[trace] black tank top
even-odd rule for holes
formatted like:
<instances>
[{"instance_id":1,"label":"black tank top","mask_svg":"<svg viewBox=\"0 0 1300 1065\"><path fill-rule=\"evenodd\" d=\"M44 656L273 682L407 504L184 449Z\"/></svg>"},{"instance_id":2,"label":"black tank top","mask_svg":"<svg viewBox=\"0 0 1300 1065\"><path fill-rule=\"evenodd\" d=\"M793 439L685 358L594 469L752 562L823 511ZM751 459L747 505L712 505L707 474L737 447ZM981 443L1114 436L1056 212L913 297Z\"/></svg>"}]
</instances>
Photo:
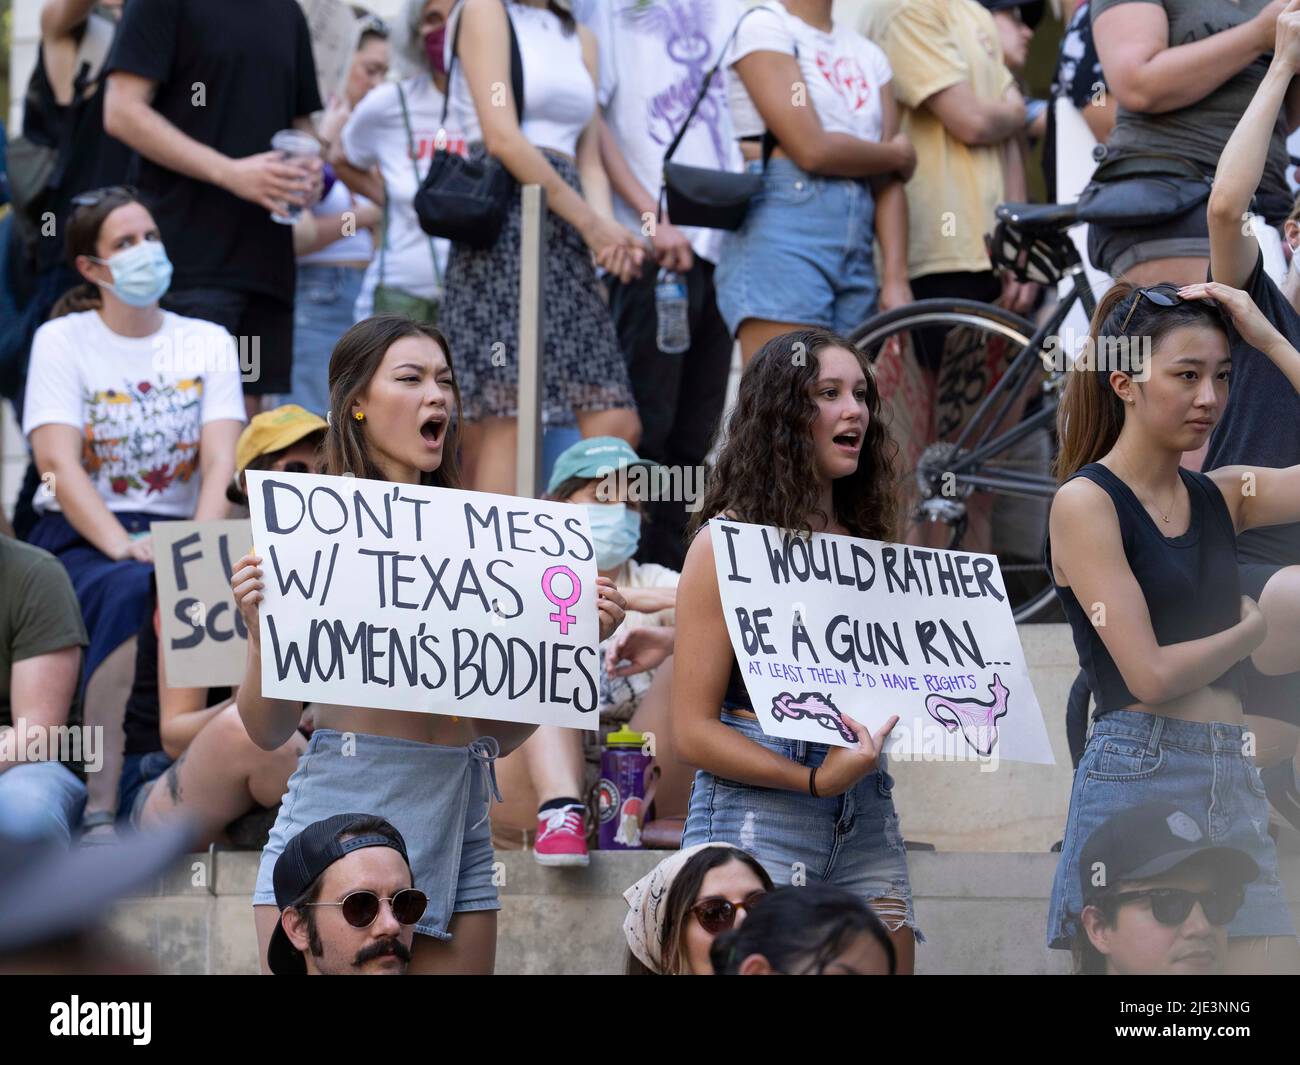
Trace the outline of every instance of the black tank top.
<instances>
[{"instance_id":1,"label":"black tank top","mask_svg":"<svg viewBox=\"0 0 1300 1065\"><path fill-rule=\"evenodd\" d=\"M1203 638L1231 627L1240 621L1240 592L1236 555L1236 538L1228 508L1218 488L1207 475L1179 469L1190 498L1191 521L1185 534L1166 538L1135 494L1116 474L1097 462L1081 468L1073 477L1083 477L1100 486L1111 498L1117 515L1126 558L1146 600L1157 643L1162 646ZM1079 659L1093 690L1098 715L1137 703L1094 625L1089 611L1077 600L1072 588L1055 584L1049 536L1045 546L1046 565L1070 625ZM1241 675L1238 663L1210 685L1241 695Z\"/></svg>"}]
</instances>

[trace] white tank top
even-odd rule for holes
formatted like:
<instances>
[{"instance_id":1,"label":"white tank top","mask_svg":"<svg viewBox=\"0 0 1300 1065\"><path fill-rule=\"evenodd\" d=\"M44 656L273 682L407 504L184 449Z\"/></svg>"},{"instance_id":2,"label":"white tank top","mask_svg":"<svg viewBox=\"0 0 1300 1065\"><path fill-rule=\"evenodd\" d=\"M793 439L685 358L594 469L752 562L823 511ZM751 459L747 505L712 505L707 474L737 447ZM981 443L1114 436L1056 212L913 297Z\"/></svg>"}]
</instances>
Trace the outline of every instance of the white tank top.
<instances>
[{"instance_id":1,"label":"white tank top","mask_svg":"<svg viewBox=\"0 0 1300 1065\"><path fill-rule=\"evenodd\" d=\"M533 145L575 156L578 138L596 112L596 87L584 63L578 29L568 30L557 16L546 10L511 1L507 6L515 31L522 59L525 107L522 125L523 136ZM451 78L448 128L463 130L467 143L482 142L481 127L459 58ZM448 61L459 15L459 7L447 32Z\"/></svg>"}]
</instances>

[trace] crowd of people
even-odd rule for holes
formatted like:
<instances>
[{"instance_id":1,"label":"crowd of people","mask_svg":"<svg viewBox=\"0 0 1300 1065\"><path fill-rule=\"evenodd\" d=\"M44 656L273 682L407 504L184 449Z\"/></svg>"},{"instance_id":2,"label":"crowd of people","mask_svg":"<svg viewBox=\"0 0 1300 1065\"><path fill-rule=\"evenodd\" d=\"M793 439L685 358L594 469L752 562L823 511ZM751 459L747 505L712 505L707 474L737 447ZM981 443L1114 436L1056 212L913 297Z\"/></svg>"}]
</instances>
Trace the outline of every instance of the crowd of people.
<instances>
[{"instance_id":1,"label":"crowd of people","mask_svg":"<svg viewBox=\"0 0 1300 1065\"><path fill-rule=\"evenodd\" d=\"M708 523L719 516L796 532L898 540L906 495L876 371L846 336L876 313L933 297L979 299L1032 317L1054 296L988 255L997 204L1028 199L1030 152L1041 140L1049 192L1058 179L1058 108L1074 107L1104 150L1090 189L1125 206L1088 230L1091 263L1110 277L1090 334L1147 343L1140 371L1096 365L1067 374L1055 451L1059 481L1043 555L1096 705L1070 798L1045 938L1083 973L1300 972L1300 953L1275 837L1300 825L1300 258L1271 278L1267 254L1300 244L1284 140L1300 123L1300 2L1054 1L1064 31L1050 100L1027 99L1023 73L1046 0L866 0L843 22L827 0L407 0L391 24L357 11L354 51L335 86L321 86L307 21L295 0L44 0L39 56L7 163L0 381L32 453L26 482L0 545L0 738L72 725L103 743L68 757L0 758L0 847L25 846L53 871L64 847L114 849L187 820L191 846L248 839L263 850L252 903L262 970L273 973L491 973L497 939L495 849L528 847L543 866L587 865L600 744L615 729L656 736L655 819L669 854L625 893L628 974L910 974L925 954L886 752L896 718L840 747L769 736L759 724L727 631ZM249 641L243 681L229 689L168 686L151 529L160 522L246 516L248 471L308 472L503 494L530 493L517 479L523 214L518 186L544 189L541 355L545 498L586 508L599 577L600 731L291 701L264 695L260 616L265 576L257 553L234 561L230 587ZM512 187L490 242L428 235L421 206L431 169L449 155L499 171ZM661 189L668 146L677 164L754 179L747 211L724 225L675 226ZM639 469L708 470L699 499L605 492L609 473ZM0 920L0 961L30 951L43 924ZM914 353L934 397L944 338L920 335ZM35 913L43 881L35 873L12 890ZM739 387L723 424L728 378L738 351ZM667 314L686 335L664 342Z\"/></svg>"}]
</instances>

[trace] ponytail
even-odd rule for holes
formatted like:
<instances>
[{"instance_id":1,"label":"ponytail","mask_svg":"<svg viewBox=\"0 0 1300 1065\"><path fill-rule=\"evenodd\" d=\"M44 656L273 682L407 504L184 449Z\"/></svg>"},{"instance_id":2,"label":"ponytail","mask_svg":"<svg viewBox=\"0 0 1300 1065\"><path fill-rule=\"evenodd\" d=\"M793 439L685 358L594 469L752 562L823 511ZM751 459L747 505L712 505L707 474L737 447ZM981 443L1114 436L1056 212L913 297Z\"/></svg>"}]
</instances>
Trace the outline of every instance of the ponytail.
<instances>
[{"instance_id":1,"label":"ponytail","mask_svg":"<svg viewBox=\"0 0 1300 1065\"><path fill-rule=\"evenodd\" d=\"M66 291L55 303L48 316L48 320L83 311L100 309L102 305L102 296L97 285L87 282L83 282Z\"/></svg>"},{"instance_id":2,"label":"ponytail","mask_svg":"<svg viewBox=\"0 0 1300 1065\"><path fill-rule=\"evenodd\" d=\"M1114 446L1124 422L1124 404L1109 383L1109 369L1098 368L1096 359L1092 367L1067 367L1067 382L1057 415L1060 445L1056 465L1057 483L1063 483L1084 466L1101 458ZM1127 282L1116 281L1100 300L1090 323L1089 341L1095 352L1099 335L1109 335L1105 327L1113 318L1115 331L1130 307L1135 287Z\"/></svg>"}]
</instances>

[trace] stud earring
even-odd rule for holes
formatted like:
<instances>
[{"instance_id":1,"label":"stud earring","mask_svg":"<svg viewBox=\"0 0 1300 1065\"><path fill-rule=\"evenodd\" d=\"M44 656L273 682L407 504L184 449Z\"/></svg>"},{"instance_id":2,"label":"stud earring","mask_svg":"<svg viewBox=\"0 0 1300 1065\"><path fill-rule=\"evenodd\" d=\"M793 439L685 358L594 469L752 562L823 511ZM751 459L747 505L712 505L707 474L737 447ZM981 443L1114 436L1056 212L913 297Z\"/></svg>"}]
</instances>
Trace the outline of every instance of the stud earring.
<instances>
[{"instance_id":1,"label":"stud earring","mask_svg":"<svg viewBox=\"0 0 1300 1065\"><path fill-rule=\"evenodd\" d=\"M358 411L353 414L355 420L358 422L362 422L365 420L365 416L363 412Z\"/></svg>"}]
</instances>

